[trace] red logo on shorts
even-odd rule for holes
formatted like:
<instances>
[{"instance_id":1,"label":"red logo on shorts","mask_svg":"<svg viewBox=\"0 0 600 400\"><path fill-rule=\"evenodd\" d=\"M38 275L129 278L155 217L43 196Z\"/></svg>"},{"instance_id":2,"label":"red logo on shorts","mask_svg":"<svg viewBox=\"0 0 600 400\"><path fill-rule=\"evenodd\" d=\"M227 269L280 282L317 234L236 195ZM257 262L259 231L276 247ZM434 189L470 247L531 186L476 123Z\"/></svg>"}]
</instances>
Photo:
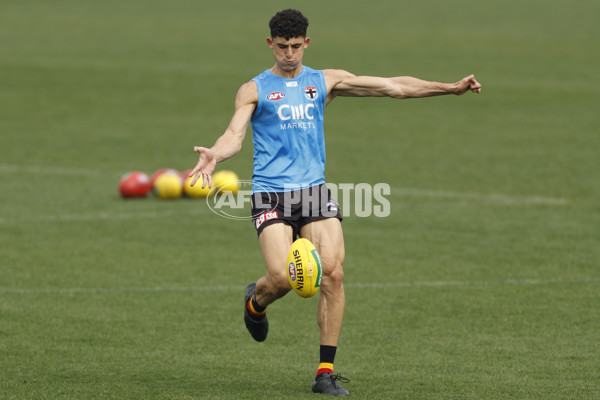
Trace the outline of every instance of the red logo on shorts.
<instances>
[{"instance_id":1,"label":"red logo on shorts","mask_svg":"<svg viewBox=\"0 0 600 400\"><path fill-rule=\"evenodd\" d=\"M255 226L257 230L258 230L263 223L270 220L275 219L279 219L279 217L277 211L268 211L263 213L255 219Z\"/></svg>"}]
</instances>

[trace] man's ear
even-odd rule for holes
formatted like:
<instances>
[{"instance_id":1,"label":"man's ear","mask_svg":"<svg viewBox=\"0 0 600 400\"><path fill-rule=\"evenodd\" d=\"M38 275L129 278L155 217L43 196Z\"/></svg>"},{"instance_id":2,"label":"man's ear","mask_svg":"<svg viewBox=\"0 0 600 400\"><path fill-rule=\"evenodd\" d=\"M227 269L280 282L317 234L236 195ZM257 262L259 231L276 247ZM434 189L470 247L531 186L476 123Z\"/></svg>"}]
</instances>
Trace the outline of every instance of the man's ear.
<instances>
[{"instance_id":1,"label":"man's ear","mask_svg":"<svg viewBox=\"0 0 600 400\"><path fill-rule=\"evenodd\" d=\"M272 38L268 37L266 39L267 43L270 48L273 48L273 42Z\"/></svg>"},{"instance_id":2,"label":"man's ear","mask_svg":"<svg viewBox=\"0 0 600 400\"><path fill-rule=\"evenodd\" d=\"M311 39L309 38L311 37L306 37L304 43L304 48L307 48L309 44Z\"/></svg>"}]
</instances>

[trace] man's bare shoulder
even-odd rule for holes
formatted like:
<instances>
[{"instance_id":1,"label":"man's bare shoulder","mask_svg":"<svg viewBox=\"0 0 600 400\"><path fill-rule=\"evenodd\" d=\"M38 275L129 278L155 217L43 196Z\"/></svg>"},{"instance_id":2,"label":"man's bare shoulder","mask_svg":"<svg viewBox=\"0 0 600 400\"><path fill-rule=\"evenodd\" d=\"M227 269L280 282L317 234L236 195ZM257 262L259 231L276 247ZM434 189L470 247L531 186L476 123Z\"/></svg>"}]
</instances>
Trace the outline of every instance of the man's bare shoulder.
<instances>
[{"instance_id":1,"label":"man's bare shoulder","mask_svg":"<svg viewBox=\"0 0 600 400\"><path fill-rule=\"evenodd\" d=\"M239 89L236 96L236 105L240 106L248 104L258 104L258 90L257 85L255 81L251 80L243 84Z\"/></svg>"},{"instance_id":2,"label":"man's bare shoulder","mask_svg":"<svg viewBox=\"0 0 600 400\"><path fill-rule=\"evenodd\" d=\"M347 79L355 76L355 75L345 70L339 69L324 69L323 72L327 87L329 93L332 89L339 83Z\"/></svg>"}]
</instances>

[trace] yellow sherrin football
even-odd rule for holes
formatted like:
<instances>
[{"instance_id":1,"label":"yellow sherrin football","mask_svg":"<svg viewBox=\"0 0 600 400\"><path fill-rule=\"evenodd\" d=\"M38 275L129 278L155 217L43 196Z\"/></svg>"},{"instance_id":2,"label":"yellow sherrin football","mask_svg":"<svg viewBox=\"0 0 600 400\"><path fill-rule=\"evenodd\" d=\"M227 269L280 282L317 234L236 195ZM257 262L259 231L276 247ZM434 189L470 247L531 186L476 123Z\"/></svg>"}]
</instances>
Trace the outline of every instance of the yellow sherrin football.
<instances>
[{"instance_id":1,"label":"yellow sherrin football","mask_svg":"<svg viewBox=\"0 0 600 400\"><path fill-rule=\"evenodd\" d=\"M320 288L322 277L322 265L320 257L314 245L308 240L304 238L300 238L295 241L290 248L287 259L288 279L293 290L302 297L310 297L316 294Z\"/></svg>"}]
</instances>

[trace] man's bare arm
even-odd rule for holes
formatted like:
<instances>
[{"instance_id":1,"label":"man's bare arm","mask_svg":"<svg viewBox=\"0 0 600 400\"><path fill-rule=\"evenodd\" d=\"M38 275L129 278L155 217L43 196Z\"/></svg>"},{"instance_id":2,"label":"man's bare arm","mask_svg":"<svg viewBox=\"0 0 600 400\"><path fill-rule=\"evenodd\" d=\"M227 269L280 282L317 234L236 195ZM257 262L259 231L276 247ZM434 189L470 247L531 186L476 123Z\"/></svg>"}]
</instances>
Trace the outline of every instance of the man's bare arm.
<instances>
[{"instance_id":1,"label":"man's bare arm","mask_svg":"<svg viewBox=\"0 0 600 400\"><path fill-rule=\"evenodd\" d=\"M211 176L216 164L234 156L240 151L251 117L258 103L258 95L256 83L252 81L242 85L238 91L235 102L235 112L227 128L221 137L218 138L214 145L210 148L196 146L193 150L199 154L199 161L189 176L195 176L190 185L193 186L201 176L203 179L203 187L207 184L212 187L212 181Z\"/></svg>"},{"instance_id":2,"label":"man's bare arm","mask_svg":"<svg viewBox=\"0 0 600 400\"><path fill-rule=\"evenodd\" d=\"M232 157L240 151L251 117L257 105L258 95L255 81L252 81L242 85L238 91L235 102L235 112L225 132L215 143L211 149L215 153L216 162L220 162Z\"/></svg>"},{"instance_id":3,"label":"man's bare arm","mask_svg":"<svg viewBox=\"0 0 600 400\"><path fill-rule=\"evenodd\" d=\"M406 98L412 98L427 97L450 94L460 95L470 90L478 94L481 90L481 85L476 80L473 75L468 76L455 83L443 83L431 81L427 81L408 76L402 76L389 78L366 76L355 76L345 71L339 70L326 70L325 74L326 78L326 82L330 85L329 100L337 96L366 97L387 97L403 99Z\"/></svg>"}]
</instances>

